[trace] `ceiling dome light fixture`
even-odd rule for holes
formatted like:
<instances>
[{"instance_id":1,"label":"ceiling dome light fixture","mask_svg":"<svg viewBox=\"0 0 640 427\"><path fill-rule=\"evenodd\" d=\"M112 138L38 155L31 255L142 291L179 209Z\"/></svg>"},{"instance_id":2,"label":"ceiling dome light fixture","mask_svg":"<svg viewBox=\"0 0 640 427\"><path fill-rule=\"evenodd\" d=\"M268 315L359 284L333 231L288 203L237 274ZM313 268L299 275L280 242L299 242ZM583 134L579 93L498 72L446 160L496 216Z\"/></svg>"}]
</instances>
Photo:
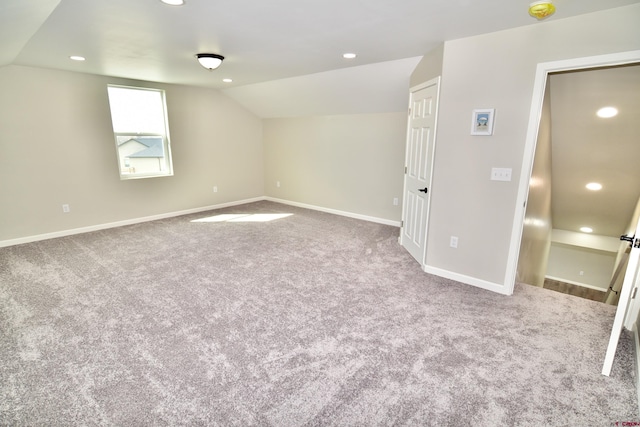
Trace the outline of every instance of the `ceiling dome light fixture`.
<instances>
[{"instance_id":1,"label":"ceiling dome light fixture","mask_svg":"<svg viewBox=\"0 0 640 427\"><path fill-rule=\"evenodd\" d=\"M357 54L353 53L344 53L343 56L343 58L348 59L353 59L357 57Z\"/></svg>"},{"instance_id":2,"label":"ceiling dome light fixture","mask_svg":"<svg viewBox=\"0 0 640 427\"><path fill-rule=\"evenodd\" d=\"M205 68L211 71L219 67L224 59L224 56L216 54L208 53L200 53L196 55L196 56L200 64Z\"/></svg>"},{"instance_id":3,"label":"ceiling dome light fixture","mask_svg":"<svg viewBox=\"0 0 640 427\"><path fill-rule=\"evenodd\" d=\"M69 57L69 58L74 61L85 61L85 57L76 55L73 55Z\"/></svg>"},{"instance_id":4,"label":"ceiling dome light fixture","mask_svg":"<svg viewBox=\"0 0 640 427\"><path fill-rule=\"evenodd\" d=\"M529 14L539 20L545 19L555 13L555 7L551 1L537 1L530 4L529 9Z\"/></svg>"},{"instance_id":5,"label":"ceiling dome light fixture","mask_svg":"<svg viewBox=\"0 0 640 427\"><path fill-rule=\"evenodd\" d=\"M600 109L596 113L598 117L605 118L610 118L615 116L618 114L618 110L614 107L608 106L609 107L604 107Z\"/></svg>"},{"instance_id":6,"label":"ceiling dome light fixture","mask_svg":"<svg viewBox=\"0 0 640 427\"><path fill-rule=\"evenodd\" d=\"M176 6L180 6L184 5L185 1L183 0L162 0L160 1L168 5Z\"/></svg>"},{"instance_id":7,"label":"ceiling dome light fixture","mask_svg":"<svg viewBox=\"0 0 640 427\"><path fill-rule=\"evenodd\" d=\"M593 229L589 227L581 227L580 230L581 232L588 233L592 233L593 231Z\"/></svg>"}]
</instances>

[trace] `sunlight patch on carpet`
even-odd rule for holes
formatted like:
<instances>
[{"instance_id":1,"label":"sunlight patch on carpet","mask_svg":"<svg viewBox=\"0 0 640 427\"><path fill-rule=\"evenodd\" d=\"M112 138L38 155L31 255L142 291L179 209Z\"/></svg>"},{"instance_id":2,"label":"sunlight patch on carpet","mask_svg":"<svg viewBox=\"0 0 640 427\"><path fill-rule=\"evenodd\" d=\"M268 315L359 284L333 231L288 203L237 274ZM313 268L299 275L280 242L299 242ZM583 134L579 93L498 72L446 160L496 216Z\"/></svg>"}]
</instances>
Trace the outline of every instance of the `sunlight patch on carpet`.
<instances>
[{"instance_id":1,"label":"sunlight patch on carpet","mask_svg":"<svg viewBox=\"0 0 640 427\"><path fill-rule=\"evenodd\" d=\"M203 222L207 223L218 222L267 222L287 217L294 215L290 213L284 213L280 214L222 214L204 218L198 219L190 222Z\"/></svg>"}]
</instances>

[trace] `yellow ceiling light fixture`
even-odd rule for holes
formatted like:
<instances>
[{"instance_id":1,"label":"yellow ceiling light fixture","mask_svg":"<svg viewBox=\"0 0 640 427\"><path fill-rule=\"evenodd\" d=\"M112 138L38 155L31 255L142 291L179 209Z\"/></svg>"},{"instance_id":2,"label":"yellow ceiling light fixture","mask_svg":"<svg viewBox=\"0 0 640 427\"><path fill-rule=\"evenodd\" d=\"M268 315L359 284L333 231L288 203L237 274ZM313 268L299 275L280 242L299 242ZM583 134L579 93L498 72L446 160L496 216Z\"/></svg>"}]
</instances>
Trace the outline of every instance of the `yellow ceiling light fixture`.
<instances>
[{"instance_id":1,"label":"yellow ceiling light fixture","mask_svg":"<svg viewBox=\"0 0 640 427\"><path fill-rule=\"evenodd\" d=\"M538 20L542 20L555 13L555 7L551 1L537 1L530 4L529 9L529 14L533 17L537 18Z\"/></svg>"}]
</instances>

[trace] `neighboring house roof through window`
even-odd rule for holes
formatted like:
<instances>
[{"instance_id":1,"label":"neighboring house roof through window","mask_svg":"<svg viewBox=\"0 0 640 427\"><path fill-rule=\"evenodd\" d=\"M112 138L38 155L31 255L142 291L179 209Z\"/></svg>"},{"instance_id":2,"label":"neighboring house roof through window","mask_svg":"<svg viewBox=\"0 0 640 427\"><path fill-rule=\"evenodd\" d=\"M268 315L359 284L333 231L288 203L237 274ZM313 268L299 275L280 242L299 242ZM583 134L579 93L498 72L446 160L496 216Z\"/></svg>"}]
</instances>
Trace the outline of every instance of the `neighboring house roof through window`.
<instances>
[{"instance_id":1,"label":"neighboring house roof through window","mask_svg":"<svg viewBox=\"0 0 640 427\"><path fill-rule=\"evenodd\" d=\"M127 157L134 158L160 158L164 157L164 153L163 142L162 138L158 137L154 137L150 138L133 138L125 141L120 144L121 146L133 141L137 142L147 147L137 152L128 155Z\"/></svg>"}]
</instances>

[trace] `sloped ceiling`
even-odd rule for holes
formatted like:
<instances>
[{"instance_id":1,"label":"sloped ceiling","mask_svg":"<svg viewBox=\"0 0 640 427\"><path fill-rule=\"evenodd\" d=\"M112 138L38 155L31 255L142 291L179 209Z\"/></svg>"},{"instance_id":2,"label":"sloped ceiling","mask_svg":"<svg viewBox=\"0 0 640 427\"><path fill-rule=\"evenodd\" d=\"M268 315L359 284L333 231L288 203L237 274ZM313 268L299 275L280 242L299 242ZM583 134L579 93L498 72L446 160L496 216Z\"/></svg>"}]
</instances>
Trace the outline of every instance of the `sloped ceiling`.
<instances>
[{"instance_id":1,"label":"sloped ceiling","mask_svg":"<svg viewBox=\"0 0 640 427\"><path fill-rule=\"evenodd\" d=\"M413 67L412 58L419 57L448 40L527 25L540 25L527 12L529 0L495 0L488 2L469 0L324 0L320 2L302 2L298 0L243 1L231 0L186 0L185 6L169 6L157 0L3 0L0 4L0 50L3 64L14 64L66 70L143 80L225 89L245 87L241 90L228 90L227 94L261 116L277 116L289 105L289 98L302 81L295 77L306 76L304 82L309 89L305 95L312 103L327 96L327 80L342 86L365 89L357 95L369 109L384 112L397 105L397 94L380 93L377 79L368 80L379 63L379 74L389 71L387 82L391 87L406 86ZM635 3L639 0L557 0L557 13L547 20L554 20ZM226 57L222 67L212 73L200 67L193 56L200 52L218 53ZM271 96L272 112L265 106L264 96L275 91L283 98ZM346 52L359 54L354 60L344 60L341 55ZM87 59L83 62L69 61L69 55L81 55ZM324 73L359 66L350 73ZM344 97L338 96L331 104L335 107L342 105ZM233 78L233 83L223 83L222 78ZM392 65L383 65L393 61L401 61Z\"/></svg>"},{"instance_id":2,"label":"sloped ceiling","mask_svg":"<svg viewBox=\"0 0 640 427\"><path fill-rule=\"evenodd\" d=\"M12 63L31 38L39 29L59 4L61 0L4 0L0 5L0 67Z\"/></svg>"},{"instance_id":3,"label":"sloped ceiling","mask_svg":"<svg viewBox=\"0 0 640 427\"><path fill-rule=\"evenodd\" d=\"M228 89L224 91L243 105L250 105L253 112L262 117L284 117L318 115L355 114L386 112L397 112L406 110L408 103L408 78L422 57L415 57L386 62L339 69L315 74L294 77ZM365 96L353 96L361 93Z\"/></svg>"},{"instance_id":4,"label":"sloped ceiling","mask_svg":"<svg viewBox=\"0 0 640 427\"><path fill-rule=\"evenodd\" d=\"M285 117L298 115L394 112L406 110L409 78L421 56L449 40L527 25L544 25L527 15L529 0L402 0L326 0L315 2L295 0L187 0L184 6L168 6L156 0L1 0L0 5L0 66L11 64L48 68L158 82L181 84L220 89L260 117ZM592 122L594 103L582 97L591 94L603 101L617 90L588 81L565 99L563 76L553 79L553 123L554 227L573 230L582 225L591 225L596 233L615 236L621 233L628 206L614 201L603 191L592 205L578 196L586 180L601 180L607 190L630 203L637 201L639 177L631 163L638 158L638 139L632 135L637 124L624 121L640 114L636 106L625 107L616 121L620 127L604 133L605 124ZM556 0L557 12L548 21L634 4L640 0ZM199 66L193 55L200 52L223 54L227 58L218 70L210 72ZM637 80L632 86L621 91L638 96ZM359 56L351 61L341 58L344 52L355 52ZM590 110L582 112L590 119L575 119L578 110L589 106ZM70 61L69 55L85 56L85 62ZM223 83L222 78L233 78L233 83ZM617 146L631 150L618 153ZM614 76L609 83L622 80Z\"/></svg>"}]
</instances>

